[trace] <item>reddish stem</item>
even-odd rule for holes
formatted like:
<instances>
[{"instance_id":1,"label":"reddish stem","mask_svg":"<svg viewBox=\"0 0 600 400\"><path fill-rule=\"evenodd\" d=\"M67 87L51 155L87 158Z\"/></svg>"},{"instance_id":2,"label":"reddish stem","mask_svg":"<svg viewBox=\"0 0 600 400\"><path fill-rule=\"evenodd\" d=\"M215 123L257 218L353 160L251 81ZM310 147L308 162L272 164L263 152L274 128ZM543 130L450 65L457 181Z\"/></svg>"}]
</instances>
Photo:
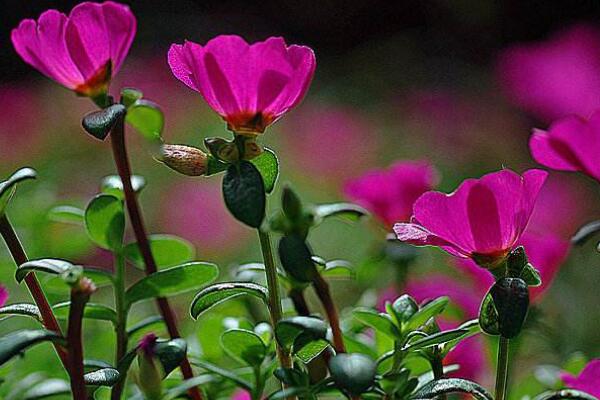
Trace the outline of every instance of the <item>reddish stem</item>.
<instances>
[{"instance_id":1,"label":"reddish stem","mask_svg":"<svg viewBox=\"0 0 600 400\"><path fill-rule=\"evenodd\" d=\"M86 400L87 396L84 378L83 350L82 341L82 325L84 309L87 302L91 294L81 291L78 287L71 290L71 300L69 314L69 319L67 337L69 348L69 357L71 369L71 388L74 400Z\"/></svg>"},{"instance_id":2,"label":"reddish stem","mask_svg":"<svg viewBox=\"0 0 600 400\"><path fill-rule=\"evenodd\" d=\"M40 285L34 272L30 272L24 279L30 293L39 310L43 324L45 328L62 336L60 327L54 315L51 307ZM17 266L27 262L28 258L22 245L16 233L6 215L4 214L0 216L0 233L4 240L14 261ZM68 373L69 367L67 352L64 347L55 343L54 347L63 365Z\"/></svg>"},{"instance_id":3,"label":"reddish stem","mask_svg":"<svg viewBox=\"0 0 600 400\"><path fill-rule=\"evenodd\" d=\"M138 202L136 194L131 183L131 170L127 153L125 138L124 118L120 118L111 132L111 143L113 155L118 172L122 182L125 198L125 202L140 252L144 261L146 276L157 272L157 266L151 251L150 245ZM171 338L178 338L180 335L178 330L176 317L166 298L157 298L156 300L161 314L164 320ZM192 368L186 356L180 364L181 371L185 379L190 379L194 377ZM189 389L188 394L195 400L202 400L202 396L197 386Z\"/></svg>"},{"instance_id":4,"label":"reddish stem","mask_svg":"<svg viewBox=\"0 0 600 400\"><path fill-rule=\"evenodd\" d=\"M346 353L342 332L340 326L338 312L332 298L328 283L324 280L320 274L317 274L317 276L313 282L313 286L317 295L319 298L324 308L332 330L333 336L333 345L336 353Z\"/></svg>"}]
</instances>

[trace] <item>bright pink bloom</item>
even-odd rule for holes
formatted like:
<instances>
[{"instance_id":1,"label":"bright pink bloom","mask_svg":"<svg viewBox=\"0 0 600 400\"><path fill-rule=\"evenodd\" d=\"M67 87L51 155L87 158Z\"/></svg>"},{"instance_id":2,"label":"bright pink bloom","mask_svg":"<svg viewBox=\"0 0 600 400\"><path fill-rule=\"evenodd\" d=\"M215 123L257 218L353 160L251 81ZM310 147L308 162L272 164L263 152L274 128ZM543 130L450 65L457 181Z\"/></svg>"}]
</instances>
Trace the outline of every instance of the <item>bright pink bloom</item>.
<instances>
[{"instance_id":1,"label":"bright pink bloom","mask_svg":"<svg viewBox=\"0 0 600 400\"><path fill-rule=\"evenodd\" d=\"M244 390L238 389L233 394L231 398L231 400L251 400L251 396L250 393Z\"/></svg>"},{"instance_id":2,"label":"bright pink bloom","mask_svg":"<svg viewBox=\"0 0 600 400\"><path fill-rule=\"evenodd\" d=\"M600 37L600 32L596 27L582 24L558 33L545 42L513 46L500 55L497 69L499 77L507 93L513 102L542 119L548 121L575 113L585 117L600 106Z\"/></svg>"},{"instance_id":3,"label":"bright pink bloom","mask_svg":"<svg viewBox=\"0 0 600 400\"><path fill-rule=\"evenodd\" d=\"M482 264L492 266L503 259L515 246L526 227L538 194L547 176L545 171L533 169L525 172L522 176L508 169L488 174L479 179L466 179L455 192L448 194L432 191L425 193L415 203L413 209L412 223L399 223L394 226L394 230L399 240L418 246L431 245L440 247L452 255L463 258L472 258Z\"/></svg>"},{"instance_id":4,"label":"bright pink bloom","mask_svg":"<svg viewBox=\"0 0 600 400\"><path fill-rule=\"evenodd\" d=\"M4 306L9 296L8 290L2 285L0 285L0 307Z\"/></svg>"},{"instance_id":5,"label":"bright pink bloom","mask_svg":"<svg viewBox=\"0 0 600 400\"><path fill-rule=\"evenodd\" d=\"M237 132L254 133L262 133L266 128L299 103L305 95L314 74L316 64L314 52L309 47L293 45L288 46L282 38L272 37L262 42L249 44L241 37L234 35L222 35L211 40L203 46L187 40L183 45L173 44L168 52L168 61L174 75L193 90L200 92L209 105L227 122L230 129Z\"/></svg>"},{"instance_id":6,"label":"bright pink bloom","mask_svg":"<svg viewBox=\"0 0 600 400\"><path fill-rule=\"evenodd\" d=\"M386 169L373 170L356 179L349 181L345 187L345 193L351 199L366 208L379 218L385 225L390 226L399 221L408 222L412 214L413 204L422 194L432 189L438 183L438 173L432 165L424 161L398 161Z\"/></svg>"},{"instance_id":7,"label":"bright pink bloom","mask_svg":"<svg viewBox=\"0 0 600 400\"><path fill-rule=\"evenodd\" d=\"M138 346L144 353L146 356L150 357L154 355L154 348L156 344L158 338L155 334L151 332L143 336L143 338L139 341Z\"/></svg>"},{"instance_id":8,"label":"bright pink bloom","mask_svg":"<svg viewBox=\"0 0 600 400\"><path fill-rule=\"evenodd\" d=\"M564 384L569 388L583 391L593 396L600 397L600 359L594 359L588 363L577 377L565 372L561 374L561 378Z\"/></svg>"},{"instance_id":9,"label":"bright pink bloom","mask_svg":"<svg viewBox=\"0 0 600 400\"><path fill-rule=\"evenodd\" d=\"M106 91L112 76L117 73L128 52L136 31L136 21L128 6L108 1L103 3L84 2L76 6L68 16L55 10L49 10L40 15L39 20L25 19L11 33L12 42L18 54L29 64L45 75L81 95L96 96Z\"/></svg>"},{"instance_id":10,"label":"bright pink bloom","mask_svg":"<svg viewBox=\"0 0 600 400\"><path fill-rule=\"evenodd\" d=\"M569 116L552 123L547 131L535 129L529 143L530 150L534 159L544 166L558 170L582 172L600 181L600 166L597 160L600 153L600 111L596 111L588 120L575 116Z\"/></svg>"}]
</instances>

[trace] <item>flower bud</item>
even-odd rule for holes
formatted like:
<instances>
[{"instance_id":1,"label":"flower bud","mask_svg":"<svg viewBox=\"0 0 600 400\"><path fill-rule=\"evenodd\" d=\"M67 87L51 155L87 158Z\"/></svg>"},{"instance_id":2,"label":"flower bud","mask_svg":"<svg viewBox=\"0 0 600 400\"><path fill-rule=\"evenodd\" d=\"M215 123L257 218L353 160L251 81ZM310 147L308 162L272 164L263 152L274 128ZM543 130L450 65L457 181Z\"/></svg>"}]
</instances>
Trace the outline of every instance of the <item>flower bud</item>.
<instances>
[{"instance_id":1,"label":"flower bud","mask_svg":"<svg viewBox=\"0 0 600 400\"><path fill-rule=\"evenodd\" d=\"M207 169L208 159L207 154L198 148L182 145L176 145L164 144L161 149L161 155L158 160L160 161L170 168L182 174L190 176L200 176L205 175Z\"/></svg>"},{"instance_id":2,"label":"flower bud","mask_svg":"<svg viewBox=\"0 0 600 400\"><path fill-rule=\"evenodd\" d=\"M154 352L157 339L157 336L151 333L144 336L139 343L137 352L138 370L134 376L137 385L147 400L159 400L162 396L162 380L164 376L164 372L160 362Z\"/></svg>"}]
</instances>

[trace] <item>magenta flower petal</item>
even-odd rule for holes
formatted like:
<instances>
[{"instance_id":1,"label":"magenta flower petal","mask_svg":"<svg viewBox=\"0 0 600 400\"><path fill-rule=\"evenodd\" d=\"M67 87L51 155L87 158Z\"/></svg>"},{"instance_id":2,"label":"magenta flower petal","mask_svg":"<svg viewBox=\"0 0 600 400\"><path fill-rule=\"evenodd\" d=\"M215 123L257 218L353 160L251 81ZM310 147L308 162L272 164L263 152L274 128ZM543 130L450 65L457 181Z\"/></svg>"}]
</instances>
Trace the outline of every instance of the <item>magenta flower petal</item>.
<instances>
[{"instance_id":1,"label":"magenta flower petal","mask_svg":"<svg viewBox=\"0 0 600 400\"><path fill-rule=\"evenodd\" d=\"M600 152L600 111L594 113L588 121L572 116L564 118L552 124L547 131L535 129L529 143L533 158L539 163L550 168L567 171L577 171L582 172L600 181L600 167L597 162L597 156Z\"/></svg>"},{"instance_id":2,"label":"magenta flower petal","mask_svg":"<svg viewBox=\"0 0 600 400\"><path fill-rule=\"evenodd\" d=\"M316 64L314 53L310 48L302 46L287 46L283 38L270 38L265 41L249 44L239 36L231 35L222 35L211 40L204 46L187 41L183 45L173 44L168 52L168 61L174 75L191 89L200 92L209 105L226 121L231 129L237 132L261 133L267 127L300 102L305 95L314 74Z\"/></svg>"},{"instance_id":3,"label":"magenta flower petal","mask_svg":"<svg viewBox=\"0 0 600 400\"><path fill-rule=\"evenodd\" d=\"M425 193L414 203L413 224L396 224L394 228L398 239L417 245L437 245L452 254L464 257L485 256L494 259L503 258L514 246L526 227L539 191L547 176L546 172L539 170L528 170L522 176L506 169L486 175L479 179L469 179L463 182L455 192L448 194L432 191Z\"/></svg>"},{"instance_id":4,"label":"magenta flower petal","mask_svg":"<svg viewBox=\"0 0 600 400\"><path fill-rule=\"evenodd\" d=\"M136 27L136 21L128 6L109 1L102 3L83 2L73 9L68 17L55 10L48 10L41 15L37 22L31 19L24 20L11 32L11 38L16 51L26 62L50 78L82 95L93 96L105 91L112 76L118 72L134 38Z\"/></svg>"},{"instance_id":5,"label":"magenta flower petal","mask_svg":"<svg viewBox=\"0 0 600 400\"><path fill-rule=\"evenodd\" d=\"M588 363L578 376L574 376L571 374L565 372L561 373L561 378L566 387L573 389L580 390L597 397L600 397L600 385L598 384L600 381L600 359L594 359Z\"/></svg>"},{"instance_id":6,"label":"magenta flower petal","mask_svg":"<svg viewBox=\"0 0 600 400\"><path fill-rule=\"evenodd\" d=\"M233 400L251 400L251 396L250 393L244 390L238 389L233 394L231 398Z\"/></svg>"},{"instance_id":7,"label":"magenta flower petal","mask_svg":"<svg viewBox=\"0 0 600 400\"><path fill-rule=\"evenodd\" d=\"M362 176L348 182L345 187L345 192L347 196L373 213L385 224L390 226L395 222L408 222L412 214L412 208L415 201L424 193L430 190L437 184L438 174L434 167L425 161L401 161L396 163L384 170L375 170L368 172Z\"/></svg>"},{"instance_id":8,"label":"magenta flower petal","mask_svg":"<svg viewBox=\"0 0 600 400\"><path fill-rule=\"evenodd\" d=\"M5 305L7 300L8 300L9 294L7 289L2 285L0 285L0 307L4 306Z\"/></svg>"}]
</instances>

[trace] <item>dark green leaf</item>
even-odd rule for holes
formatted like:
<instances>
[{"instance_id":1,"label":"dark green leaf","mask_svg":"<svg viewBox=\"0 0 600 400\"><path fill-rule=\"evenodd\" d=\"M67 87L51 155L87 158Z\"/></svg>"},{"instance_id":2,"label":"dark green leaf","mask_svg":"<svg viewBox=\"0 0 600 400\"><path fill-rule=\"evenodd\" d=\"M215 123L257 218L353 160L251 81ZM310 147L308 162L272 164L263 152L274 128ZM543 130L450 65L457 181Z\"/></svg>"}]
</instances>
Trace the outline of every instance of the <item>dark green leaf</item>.
<instances>
[{"instance_id":1,"label":"dark green leaf","mask_svg":"<svg viewBox=\"0 0 600 400\"><path fill-rule=\"evenodd\" d=\"M20 331L16 331L0 338L0 365L4 364L13 357L30 347L34 345L45 341L64 342L64 338L53 332L45 330L22 330Z\"/></svg>"},{"instance_id":2,"label":"dark green leaf","mask_svg":"<svg viewBox=\"0 0 600 400\"><path fill-rule=\"evenodd\" d=\"M193 262L159 271L143 278L131 286L126 292L126 300L129 305L139 301L150 298L163 297L167 297L187 292L188 291L197 289L215 280L218 275L218 269L216 265L202 262Z\"/></svg>"},{"instance_id":3,"label":"dark green leaf","mask_svg":"<svg viewBox=\"0 0 600 400\"><path fill-rule=\"evenodd\" d=\"M104 140L109 133L116 124L117 122L127 111L125 106L121 104L114 104L103 109L86 114L82 121L82 125L86 132L100 140Z\"/></svg>"},{"instance_id":4,"label":"dark green leaf","mask_svg":"<svg viewBox=\"0 0 600 400\"><path fill-rule=\"evenodd\" d=\"M529 301L529 296L527 284L521 278L502 278L496 282L489 292L493 299L494 305L498 315L498 331L503 336L510 339L515 337L520 333L528 311Z\"/></svg>"},{"instance_id":5,"label":"dark green leaf","mask_svg":"<svg viewBox=\"0 0 600 400\"><path fill-rule=\"evenodd\" d=\"M308 283L314 281L318 274L316 267L312 259L312 255L311 251L303 238L295 234L291 234L282 237L279 242L278 251L282 266L288 275L299 282L304 283Z\"/></svg>"},{"instance_id":6,"label":"dark green leaf","mask_svg":"<svg viewBox=\"0 0 600 400\"><path fill-rule=\"evenodd\" d=\"M117 250L121 248L124 234L125 224L125 218L123 204L122 200L113 195L105 194L100 194L93 199L89 204L85 212L85 221L86 229L90 238L99 246L108 250Z\"/></svg>"},{"instance_id":7,"label":"dark green leaf","mask_svg":"<svg viewBox=\"0 0 600 400\"><path fill-rule=\"evenodd\" d=\"M489 291L484 298L480 307L479 316L479 323L481 327L482 331L490 335L499 335L499 317L493 299Z\"/></svg>"},{"instance_id":8,"label":"dark green leaf","mask_svg":"<svg viewBox=\"0 0 600 400\"><path fill-rule=\"evenodd\" d=\"M135 128L145 138L152 141L159 141L164 127L164 116L158 105L148 100L139 99L128 108L126 118L126 122Z\"/></svg>"},{"instance_id":9,"label":"dark green leaf","mask_svg":"<svg viewBox=\"0 0 600 400\"><path fill-rule=\"evenodd\" d=\"M267 348L265 344L258 335L251 331L240 329L232 329L223 333L221 337L221 343L227 354L241 362L255 367L260 366L267 355Z\"/></svg>"},{"instance_id":10,"label":"dark green leaf","mask_svg":"<svg viewBox=\"0 0 600 400\"><path fill-rule=\"evenodd\" d=\"M285 215L293 224L298 222L303 216L303 206L301 201L298 195L292 190L290 186L286 185L283 190L282 195L282 209Z\"/></svg>"},{"instance_id":11,"label":"dark green leaf","mask_svg":"<svg viewBox=\"0 0 600 400\"><path fill-rule=\"evenodd\" d=\"M85 368L102 369L108 368L112 368L112 365L106 361L93 359L84 359L83 363Z\"/></svg>"},{"instance_id":12,"label":"dark green leaf","mask_svg":"<svg viewBox=\"0 0 600 400\"><path fill-rule=\"evenodd\" d=\"M354 222L364 216L369 215L368 211L361 207L355 204L349 203L331 203L329 204L325 204L315 205L313 211L317 219L323 219L328 217L337 216L348 219Z\"/></svg>"},{"instance_id":13,"label":"dark green leaf","mask_svg":"<svg viewBox=\"0 0 600 400\"><path fill-rule=\"evenodd\" d=\"M357 396L368 390L375 383L376 363L371 359L363 354L355 353L353 354L339 354L332 358L329 364L331 374L337 386L353 395Z\"/></svg>"},{"instance_id":14,"label":"dark green leaf","mask_svg":"<svg viewBox=\"0 0 600 400\"><path fill-rule=\"evenodd\" d=\"M255 228L259 228L265 216L266 198L263 180L259 172L252 163L246 161L242 161L237 165L230 165L223 180L223 194L226 206L235 218L249 226Z\"/></svg>"},{"instance_id":15,"label":"dark green leaf","mask_svg":"<svg viewBox=\"0 0 600 400\"><path fill-rule=\"evenodd\" d=\"M223 162L216 158L211 154L207 155L207 164L205 176L209 176L220 173L227 170L228 166L228 164Z\"/></svg>"},{"instance_id":16,"label":"dark green leaf","mask_svg":"<svg viewBox=\"0 0 600 400\"><path fill-rule=\"evenodd\" d=\"M270 194L273 190L276 184L279 174L279 162L277 156L272 150L265 148L263 152L258 156L252 159L251 162L261 174L264 184L265 193Z\"/></svg>"},{"instance_id":17,"label":"dark green leaf","mask_svg":"<svg viewBox=\"0 0 600 400\"><path fill-rule=\"evenodd\" d=\"M493 397L482 387L476 383L462 379L450 378L452 379L442 379L429 382L416 392L412 397L414 399L433 399L443 394L462 393L471 394L476 400L493 400Z\"/></svg>"},{"instance_id":18,"label":"dark green leaf","mask_svg":"<svg viewBox=\"0 0 600 400\"><path fill-rule=\"evenodd\" d=\"M71 394L71 389L69 384L67 381L60 379L48 379L35 385L24 393L18 400L34 400L50 398L61 395L67 395Z\"/></svg>"},{"instance_id":19,"label":"dark green leaf","mask_svg":"<svg viewBox=\"0 0 600 400\"><path fill-rule=\"evenodd\" d=\"M242 295L251 295L260 299L267 305L268 292L265 287L257 284L244 282L229 282L227 283L221 283L209 286L198 293L191 304L191 315L195 320L201 314L214 306L223 302Z\"/></svg>"},{"instance_id":20,"label":"dark green leaf","mask_svg":"<svg viewBox=\"0 0 600 400\"><path fill-rule=\"evenodd\" d=\"M16 281L21 282L27 274L33 271L59 275L67 282L72 282L77 280L83 273L83 267L76 265L74 265L67 261L58 259L41 259L37 260L31 260L19 266L16 271L15 275Z\"/></svg>"},{"instance_id":21,"label":"dark green leaf","mask_svg":"<svg viewBox=\"0 0 600 400\"><path fill-rule=\"evenodd\" d=\"M101 183L101 191L104 193L113 195L121 199L124 199L124 192L123 185L121 179L118 175L111 175L104 178ZM132 175L131 178L131 182L134 192L138 193L142 191L146 186L146 182L145 178L139 175Z\"/></svg>"},{"instance_id":22,"label":"dark green leaf","mask_svg":"<svg viewBox=\"0 0 600 400\"><path fill-rule=\"evenodd\" d=\"M84 217L85 211L77 207L69 206L58 206L51 209L48 214L48 218L53 222L68 223L78 225L84 225Z\"/></svg>"},{"instance_id":23,"label":"dark green leaf","mask_svg":"<svg viewBox=\"0 0 600 400\"><path fill-rule=\"evenodd\" d=\"M427 322L431 318L436 316L444 311L449 302L448 297L443 296L435 299L431 301L425 305L410 318L406 323L406 329L411 330L417 329Z\"/></svg>"},{"instance_id":24,"label":"dark green leaf","mask_svg":"<svg viewBox=\"0 0 600 400\"><path fill-rule=\"evenodd\" d=\"M42 318L38 308L36 305L27 303L17 303L15 304L11 304L0 308L0 315L10 315L8 316L18 315L31 317L41 322Z\"/></svg>"},{"instance_id":25,"label":"dark green leaf","mask_svg":"<svg viewBox=\"0 0 600 400\"><path fill-rule=\"evenodd\" d=\"M143 97L143 93L139 90L134 88L123 88L121 91L121 102L124 106L128 108L135 103L135 102Z\"/></svg>"},{"instance_id":26,"label":"dark green leaf","mask_svg":"<svg viewBox=\"0 0 600 400\"><path fill-rule=\"evenodd\" d=\"M84 311L84 318L90 319L101 320L107 321L115 323L116 321L116 312L111 308L102 304L96 303L86 303ZM69 300L52 306L55 316L60 319L68 319L70 304Z\"/></svg>"},{"instance_id":27,"label":"dark green leaf","mask_svg":"<svg viewBox=\"0 0 600 400\"><path fill-rule=\"evenodd\" d=\"M283 348L289 349L293 346L296 340L301 336L308 336L312 340L324 339L327 334L327 324L319 318L302 316L293 317L282 319L277 325L275 329L275 333L277 340Z\"/></svg>"},{"instance_id":28,"label":"dark green leaf","mask_svg":"<svg viewBox=\"0 0 600 400\"><path fill-rule=\"evenodd\" d=\"M116 369L112 368L104 368L84 374L84 380L86 385L95 386L106 386L111 387L117 383L119 379L119 373Z\"/></svg>"},{"instance_id":29,"label":"dark green leaf","mask_svg":"<svg viewBox=\"0 0 600 400\"><path fill-rule=\"evenodd\" d=\"M7 180L0 182L0 216L4 214L5 209L9 202L16 189L16 184L22 181L30 179L35 179L37 175L36 171L31 168L22 168L17 171L10 176Z\"/></svg>"},{"instance_id":30,"label":"dark green leaf","mask_svg":"<svg viewBox=\"0 0 600 400\"><path fill-rule=\"evenodd\" d=\"M233 372L222 368L205 361L201 360L194 360L192 363L199 367L222 377L236 383L236 385L248 391L252 391L252 384L237 375Z\"/></svg>"},{"instance_id":31,"label":"dark green leaf","mask_svg":"<svg viewBox=\"0 0 600 400\"><path fill-rule=\"evenodd\" d=\"M409 350L413 351L438 345L446 343L450 341L458 339L465 336L470 332L466 329L455 329L451 330L435 333L426 337L421 338L411 342L405 346L402 350Z\"/></svg>"},{"instance_id":32,"label":"dark green leaf","mask_svg":"<svg viewBox=\"0 0 600 400\"><path fill-rule=\"evenodd\" d=\"M162 234L156 234L149 237L151 250L158 268L170 267L192 261L195 256L195 248L191 243L181 238L174 235ZM125 246L124 251L125 257L137 267L141 269L145 269L145 264L137 243L131 243Z\"/></svg>"},{"instance_id":33,"label":"dark green leaf","mask_svg":"<svg viewBox=\"0 0 600 400\"><path fill-rule=\"evenodd\" d=\"M571 238L571 242L576 245L581 245L585 243L589 239L600 231L600 219L586 224L579 228L575 235Z\"/></svg>"},{"instance_id":34,"label":"dark green leaf","mask_svg":"<svg viewBox=\"0 0 600 400\"><path fill-rule=\"evenodd\" d=\"M537 287L541 286L542 282L541 276L538 270L529 263L527 263L524 268L523 268L519 277L525 281L528 286Z\"/></svg>"},{"instance_id":35,"label":"dark green leaf","mask_svg":"<svg viewBox=\"0 0 600 400\"><path fill-rule=\"evenodd\" d=\"M598 400L596 397L584 392L578 390L570 389L565 389L553 392L551 391L545 392L535 397L534 400L552 400L567 399L590 400Z\"/></svg>"},{"instance_id":36,"label":"dark green leaf","mask_svg":"<svg viewBox=\"0 0 600 400\"><path fill-rule=\"evenodd\" d=\"M185 398L185 393L190 389L194 387L201 387L213 381L213 377L206 375L200 375L183 381L179 384L174 387L169 388L163 396L161 400L172 400L176 399Z\"/></svg>"},{"instance_id":37,"label":"dark green leaf","mask_svg":"<svg viewBox=\"0 0 600 400\"><path fill-rule=\"evenodd\" d=\"M179 365L185 356L187 351L187 344L185 340L180 338L176 338L168 341L157 341L157 342L154 348L154 353L161 363L163 367L164 371L167 375Z\"/></svg>"},{"instance_id":38,"label":"dark green leaf","mask_svg":"<svg viewBox=\"0 0 600 400\"><path fill-rule=\"evenodd\" d=\"M162 316L151 316L146 318L127 329L128 336L136 335L136 334L147 329L164 324L164 320L163 320Z\"/></svg>"},{"instance_id":39,"label":"dark green leaf","mask_svg":"<svg viewBox=\"0 0 600 400\"><path fill-rule=\"evenodd\" d=\"M415 300L409 295L406 294L401 296L394 301L391 306L392 311L398 320L399 322L403 323L409 320L418 310L418 306Z\"/></svg>"},{"instance_id":40,"label":"dark green leaf","mask_svg":"<svg viewBox=\"0 0 600 400\"><path fill-rule=\"evenodd\" d=\"M398 329L394 324L391 318L387 314L379 313L373 310L360 308L353 311L353 314L356 319L362 323L378 331L395 340L400 337L400 333Z\"/></svg>"},{"instance_id":41,"label":"dark green leaf","mask_svg":"<svg viewBox=\"0 0 600 400\"><path fill-rule=\"evenodd\" d=\"M310 388L306 387L289 387L278 391L272 394L268 398L268 400L281 400L299 397L299 398L303 398L307 396L311 393Z\"/></svg>"}]
</instances>

